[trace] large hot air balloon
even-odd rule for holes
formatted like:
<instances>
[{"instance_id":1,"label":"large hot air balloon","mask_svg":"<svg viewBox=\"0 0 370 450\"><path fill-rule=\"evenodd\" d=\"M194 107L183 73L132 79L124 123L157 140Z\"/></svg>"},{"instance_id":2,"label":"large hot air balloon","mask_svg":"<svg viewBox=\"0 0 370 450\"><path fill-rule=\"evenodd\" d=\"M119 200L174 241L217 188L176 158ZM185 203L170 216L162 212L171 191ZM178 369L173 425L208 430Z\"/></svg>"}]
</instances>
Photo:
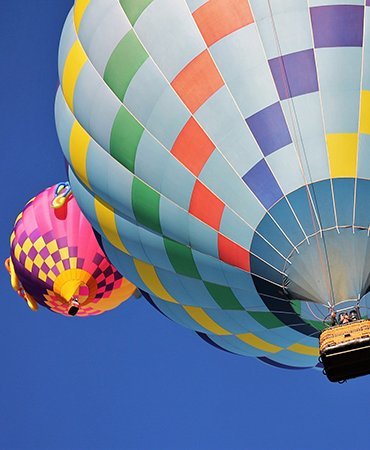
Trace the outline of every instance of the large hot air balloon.
<instances>
[{"instance_id":1,"label":"large hot air balloon","mask_svg":"<svg viewBox=\"0 0 370 450\"><path fill-rule=\"evenodd\" d=\"M76 1L63 30L59 54L59 70L61 85L56 100L56 123L63 152L70 165L70 179L77 201L97 232L102 236L103 248L113 264L135 284L149 294L157 308L173 320L199 333L216 345L234 353L252 356L279 367L302 368L318 366L318 338L328 315L350 307L367 317L366 296L370 283L370 37L370 0L347 0L134 0Z\"/></svg>"},{"instance_id":2,"label":"large hot air balloon","mask_svg":"<svg viewBox=\"0 0 370 450\"><path fill-rule=\"evenodd\" d=\"M31 309L37 310L39 304L57 313L65 315L93 316L115 308L137 291L134 285L122 277L107 259L100 247L91 226L82 213L67 184L61 183L45 190L30 201L17 219L11 237L11 256L5 262L10 273L12 286L27 302Z\"/></svg>"}]
</instances>

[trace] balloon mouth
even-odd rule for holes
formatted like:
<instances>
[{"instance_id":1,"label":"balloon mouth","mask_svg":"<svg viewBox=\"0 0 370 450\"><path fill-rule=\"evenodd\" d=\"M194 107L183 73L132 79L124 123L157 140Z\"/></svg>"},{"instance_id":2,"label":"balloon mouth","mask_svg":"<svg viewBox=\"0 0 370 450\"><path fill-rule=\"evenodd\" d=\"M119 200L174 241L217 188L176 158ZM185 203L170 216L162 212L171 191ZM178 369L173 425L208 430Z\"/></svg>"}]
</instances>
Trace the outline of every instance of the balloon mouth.
<instances>
[{"instance_id":1,"label":"balloon mouth","mask_svg":"<svg viewBox=\"0 0 370 450\"><path fill-rule=\"evenodd\" d=\"M348 304L348 307L355 305L369 290L370 280L370 252L367 248L370 241L368 230L361 227L343 227L321 230L300 243L289 256L284 268L283 283L283 289L289 299L308 301L318 303L332 307Z\"/></svg>"},{"instance_id":2,"label":"balloon mouth","mask_svg":"<svg viewBox=\"0 0 370 450\"><path fill-rule=\"evenodd\" d=\"M61 289L61 293L60 294L62 298L69 302L73 300L73 299L77 299L80 304L83 304L89 300L90 293L89 288L85 283L79 280L71 280L64 283Z\"/></svg>"},{"instance_id":3,"label":"balloon mouth","mask_svg":"<svg viewBox=\"0 0 370 450\"><path fill-rule=\"evenodd\" d=\"M60 273L54 282L53 290L56 295L61 299L63 303L68 304L74 299L77 299L80 305L85 305L94 300L97 292L97 284L95 279L89 273L82 269L69 269Z\"/></svg>"}]
</instances>

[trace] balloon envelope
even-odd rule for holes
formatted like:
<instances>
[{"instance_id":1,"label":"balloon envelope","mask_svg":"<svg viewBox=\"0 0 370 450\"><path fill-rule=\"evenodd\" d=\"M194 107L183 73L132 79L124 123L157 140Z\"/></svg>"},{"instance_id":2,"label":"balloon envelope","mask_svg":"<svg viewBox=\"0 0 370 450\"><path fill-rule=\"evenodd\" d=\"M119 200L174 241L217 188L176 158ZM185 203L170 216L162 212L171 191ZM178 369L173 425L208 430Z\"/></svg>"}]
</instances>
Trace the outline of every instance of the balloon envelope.
<instances>
[{"instance_id":1,"label":"balloon envelope","mask_svg":"<svg viewBox=\"0 0 370 450\"><path fill-rule=\"evenodd\" d=\"M317 339L326 315L346 301L354 305L369 289L370 275L369 231L370 219L370 113L370 42L364 31L370 27L369 2L316 0L308 5L306 0L120 0L76 2L65 24L59 51L60 88L56 100L56 122L62 149L70 165L70 179L78 202L95 229L102 236L104 249L113 263L150 296L160 310L178 323L204 334L217 345L235 353L257 357L281 367L310 367L318 365Z\"/></svg>"},{"instance_id":2,"label":"balloon envelope","mask_svg":"<svg viewBox=\"0 0 370 450\"><path fill-rule=\"evenodd\" d=\"M29 202L17 219L11 237L11 265L20 286L25 292L29 306L35 308L34 301L56 313L67 315L72 297L79 301L78 316L89 316L101 314L118 306L132 295L136 289L130 282L123 278L108 260L99 245L91 226L82 213L73 196L68 198L62 207L54 210L51 206L55 198L54 192L57 186L52 186L41 193Z\"/></svg>"}]
</instances>

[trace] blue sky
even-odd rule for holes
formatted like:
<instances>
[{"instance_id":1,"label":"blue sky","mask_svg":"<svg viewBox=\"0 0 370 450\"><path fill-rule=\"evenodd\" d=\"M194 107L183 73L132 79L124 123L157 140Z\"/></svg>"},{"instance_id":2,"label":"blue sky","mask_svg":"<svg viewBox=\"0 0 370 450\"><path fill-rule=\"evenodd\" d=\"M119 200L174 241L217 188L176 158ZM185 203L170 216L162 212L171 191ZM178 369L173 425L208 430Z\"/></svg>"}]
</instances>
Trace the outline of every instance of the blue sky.
<instances>
[{"instance_id":1,"label":"blue sky","mask_svg":"<svg viewBox=\"0 0 370 450\"><path fill-rule=\"evenodd\" d=\"M368 448L369 401L366 396L370 378L354 380L343 385L330 384L319 371L286 371L267 366L256 360L231 355L208 346L193 333L166 319L142 299L133 301L104 316L83 320L62 317L45 310L33 314L11 289L5 269L0 272L1 291L0 310L1 363L0 369L0 448L5 450L22 449L136 449L140 450L213 449L323 449L335 445L335 449ZM1 178L1 260L9 255L9 237L14 220L28 200L49 185L65 179L64 165L55 130L53 111L55 94L58 86L57 67L57 48L63 22L72 4L71 0L19 0L2 2L0 19L1 77Z\"/></svg>"}]
</instances>

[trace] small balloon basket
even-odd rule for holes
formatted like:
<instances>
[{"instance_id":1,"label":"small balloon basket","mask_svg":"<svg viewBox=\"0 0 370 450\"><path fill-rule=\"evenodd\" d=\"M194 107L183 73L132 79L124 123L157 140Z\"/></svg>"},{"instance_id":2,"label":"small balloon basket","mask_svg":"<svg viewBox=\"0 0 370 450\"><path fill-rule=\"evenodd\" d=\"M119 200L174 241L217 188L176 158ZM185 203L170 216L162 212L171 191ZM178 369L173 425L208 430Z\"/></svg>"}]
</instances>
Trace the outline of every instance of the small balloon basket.
<instances>
[{"instance_id":1,"label":"small balloon basket","mask_svg":"<svg viewBox=\"0 0 370 450\"><path fill-rule=\"evenodd\" d=\"M370 374L370 320L356 320L354 322L333 326L323 331L320 336L320 357L324 367L324 373L331 382L343 382L350 379Z\"/></svg>"}]
</instances>

